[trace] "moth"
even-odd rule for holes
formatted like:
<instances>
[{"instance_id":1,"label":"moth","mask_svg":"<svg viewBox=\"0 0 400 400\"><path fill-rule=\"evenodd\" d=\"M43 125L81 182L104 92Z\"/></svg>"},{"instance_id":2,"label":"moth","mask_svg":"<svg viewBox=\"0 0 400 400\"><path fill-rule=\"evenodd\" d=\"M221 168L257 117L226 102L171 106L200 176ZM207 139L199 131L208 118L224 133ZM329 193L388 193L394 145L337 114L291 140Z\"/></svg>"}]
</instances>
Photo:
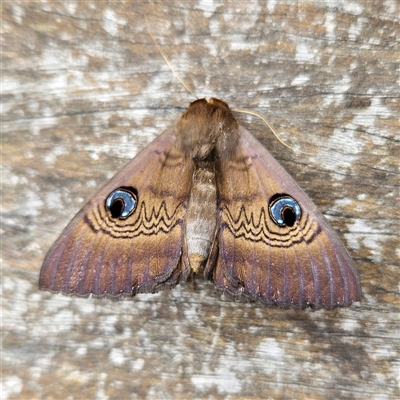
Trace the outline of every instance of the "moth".
<instances>
[{"instance_id":1,"label":"moth","mask_svg":"<svg viewBox=\"0 0 400 400\"><path fill-rule=\"evenodd\" d=\"M228 105L222 101L214 98L209 100L201 99L193 102L175 125L163 133L132 160L94 196L72 220L47 254L40 273L40 289L71 295L108 297L127 296L170 289L188 278L191 273L202 274L214 283L216 289L237 300L256 301L266 305L292 306L302 308L309 306L330 308L350 305L361 298L360 280L352 260L336 234L316 207L284 169L262 145L243 127L239 125Z\"/></svg>"}]
</instances>

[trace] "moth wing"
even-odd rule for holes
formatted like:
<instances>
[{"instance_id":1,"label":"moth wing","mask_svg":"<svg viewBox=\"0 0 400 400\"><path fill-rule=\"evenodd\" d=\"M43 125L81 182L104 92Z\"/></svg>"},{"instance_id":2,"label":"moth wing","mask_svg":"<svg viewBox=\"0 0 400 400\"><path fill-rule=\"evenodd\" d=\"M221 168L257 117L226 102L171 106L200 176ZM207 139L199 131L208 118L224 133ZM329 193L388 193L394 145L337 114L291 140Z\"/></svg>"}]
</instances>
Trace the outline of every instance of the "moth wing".
<instances>
[{"instance_id":1,"label":"moth wing","mask_svg":"<svg viewBox=\"0 0 400 400\"><path fill-rule=\"evenodd\" d=\"M192 164L185 161L182 155L175 148L175 126L166 131L142 151L97 193L72 220L52 247L45 258L40 275L39 285L41 289L68 294L105 296L115 296L123 294L133 295L139 292L155 292L166 287L174 287L182 278L180 259L184 237L184 223L192 176ZM132 214L125 219L114 218L106 207L106 200L110 193L121 187L133 187L137 194L137 205Z\"/></svg>"},{"instance_id":2,"label":"moth wing","mask_svg":"<svg viewBox=\"0 0 400 400\"><path fill-rule=\"evenodd\" d=\"M212 272L212 278L216 287L234 297L260 301L264 303L283 305L326 307L345 306L361 299L361 289L359 279L354 264L340 240L316 207L284 169L262 145L243 127L239 127L240 140L235 153L226 161L217 163L217 190L219 194L218 222L219 226L218 239L218 252L216 265ZM297 201L301 209L301 217L292 227L276 225L269 214L269 201L275 194L287 194ZM211 272L210 264L206 269L206 274ZM215 244L212 253L216 253Z\"/></svg>"}]
</instances>

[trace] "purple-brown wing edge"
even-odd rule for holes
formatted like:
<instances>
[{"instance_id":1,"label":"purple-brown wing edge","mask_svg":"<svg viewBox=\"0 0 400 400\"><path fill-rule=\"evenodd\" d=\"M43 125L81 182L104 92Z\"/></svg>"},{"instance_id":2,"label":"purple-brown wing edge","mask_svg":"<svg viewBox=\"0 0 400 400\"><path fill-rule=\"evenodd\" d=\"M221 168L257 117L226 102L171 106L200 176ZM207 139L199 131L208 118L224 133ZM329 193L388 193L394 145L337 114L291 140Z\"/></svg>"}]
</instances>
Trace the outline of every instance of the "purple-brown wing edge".
<instances>
[{"instance_id":1,"label":"purple-brown wing edge","mask_svg":"<svg viewBox=\"0 0 400 400\"><path fill-rule=\"evenodd\" d=\"M358 273L353 262L339 238L313 203L279 163L273 157L246 129L239 126L240 139L239 143L240 151L250 156L254 172L262 181L265 174L273 175L278 184L278 191L293 196L316 224L309 223L311 229L322 231L314 239L310 232L308 239L311 244L302 243L303 249L312 246L312 253L308 262L304 256L288 253L288 249L283 249L280 256L284 264L291 256L297 264L284 273L276 272L280 277L275 279L275 288L271 287L273 274L283 265L268 265L256 257L272 253L268 250L250 252L250 248L247 255L242 255L245 247L234 244L243 238L234 238L235 233L229 232L223 213L224 207L230 207L222 200L219 205L219 227L205 274L214 281L217 289L238 300L258 301L266 305L292 306L304 308L308 306L330 308L340 306L347 306L361 299L361 287ZM218 179L230 179L229 165L221 164L221 177L217 177L217 188L223 184ZM270 272L270 278L264 280L269 289L261 288L259 284L268 268ZM250 270L255 268L258 260L258 273L251 273ZM231 195L241 187L233 185ZM248 263L245 258L253 256L253 263ZM265 204L268 204L269 196L265 194ZM290 282L290 280L300 279L300 283ZM306 267L312 271L302 272ZM306 281L312 279L313 283ZM243 180L239 183L243 185Z\"/></svg>"},{"instance_id":2,"label":"purple-brown wing edge","mask_svg":"<svg viewBox=\"0 0 400 400\"><path fill-rule=\"evenodd\" d=\"M105 185L76 215L64 230L47 254L40 273L39 284L40 289L71 295L86 296L88 295L114 297L122 295L132 296L140 292L155 292L165 288L174 287L182 278L180 262L184 237L184 221L189 194L191 175L191 167L176 157L174 168L163 180L163 173L168 163L168 154L174 153L175 127L167 130L145 148ZM147 243L138 245L137 254L132 247L137 237L131 238L133 232L125 233L123 223L118 226L118 230L108 226L102 218L106 218L104 202L110 192L121 186L135 186L135 176L143 183L142 187L136 187L139 193L138 212L141 207L142 192L148 197L160 195L160 205L143 212L145 222L151 227L143 227L142 240L147 234ZM161 172L148 171L153 165L161 162ZM146 183L146 174L156 180L151 186ZM155 232L160 235L150 235Z\"/></svg>"}]
</instances>

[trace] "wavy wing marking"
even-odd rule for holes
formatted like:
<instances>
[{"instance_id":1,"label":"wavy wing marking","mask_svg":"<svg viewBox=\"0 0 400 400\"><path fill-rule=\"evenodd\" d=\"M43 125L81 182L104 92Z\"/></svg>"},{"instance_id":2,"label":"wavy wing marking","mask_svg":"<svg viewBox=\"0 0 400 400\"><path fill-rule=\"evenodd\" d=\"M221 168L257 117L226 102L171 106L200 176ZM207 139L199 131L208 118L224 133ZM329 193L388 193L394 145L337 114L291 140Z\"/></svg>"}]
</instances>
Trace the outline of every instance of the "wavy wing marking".
<instances>
[{"instance_id":1,"label":"wavy wing marking","mask_svg":"<svg viewBox=\"0 0 400 400\"><path fill-rule=\"evenodd\" d=\"M41 289L84 296L90 294L101 296L134 295L139 292L154 292L167 287L173 287L180 281L182 272L180 262L183 244L184 224L192 174L191 164L186 162L174 147L175 139L175 128L170 128L137 156L106 185L73 219L50 250L43 264L39 283ZM127 219L112 218L105 206L105 201L110 192L120 187L134 187L138 194L138 202L136 210Z\"/></svg>"},{"instance_id":2,"label":"wavy wing marking","mask_svg":"<svg viewBox=\"0 0 400 400\"><path fill-rule=\"evenodd\" d=\"M219 251L216 266L213 271L213 279L217 288L237 298L260 301L266 304L325 307L345 306L359 300L361 296L360 282L354 265L343 245L320 212L289 175L263 146L241 126L239 130L241 136L236 153L227 161L217 165L217 185L220 196L219 213L219 234L218 243ZM302 211L301 218L291 227L279 227L271 219L268 212L268 204L271 197L283 193L290 195L299 203Z\"/></svg>"}]
</instances>

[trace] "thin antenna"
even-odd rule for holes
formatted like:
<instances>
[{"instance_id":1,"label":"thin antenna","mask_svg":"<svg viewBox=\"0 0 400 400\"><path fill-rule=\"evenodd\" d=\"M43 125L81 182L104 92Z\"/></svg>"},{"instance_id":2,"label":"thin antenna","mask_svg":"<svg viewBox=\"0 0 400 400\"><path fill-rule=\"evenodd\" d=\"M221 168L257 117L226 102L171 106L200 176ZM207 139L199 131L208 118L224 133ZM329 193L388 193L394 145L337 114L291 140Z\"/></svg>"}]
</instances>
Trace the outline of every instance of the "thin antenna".
<instances>
[{"instance_id":1,"label":"thin antenna","mask_svg":"<svg viewBox=\"0 0 400 400\"><path fill-rule=\"evenodd\" d=\"M240 109L232 109L232 111L256 116L260 118L270 130L278 140L279 142L290 149L294 152L296 152L296 150L292 147L287 144L281 139L280 139L278 135L271 125L268 122L261 114L251 111ZM301 151L302 153L310 155L312 154Z\"/></svg>"},{"instance_id":2,"label":"thin antenna","mask_svg":"<svg viewBox=\"0 0 400 400\"><path fill-rule=\"evenodd\" d=\"M153 34L150 28L149 22L146 13L145 18L148 32L153 42L169 67L172 72L175 76L181 83L186 90L190 93L197 99L199 98L196 95L188 86L179 75L174 68L172 64L155 39ZM284 142L280 139L276 132L273 128L263 116L255 112L239 109L234 109L231 111L247 114L253 115L259 117L266 125L278 140L282 144L290 149L295 152L295 149ZM303 154L309 154L308 152Z\"/></svg>"},{"instance_id":3,"label":"thin antenna","mask_svg":"<svg viewBox=\"0 0 400 400\"><path fill-rule=\"evenodd\" d=\"M158 44L155 39L150 28L149 22L146 14L145 13L145 17L147 28L147 29L155 45L160 53L163 57L172 72L181 83L185 89L189 92L197 99L199 99L198 98L195 94L186 84L181 78L175 70L170 61Z\"/></svg>"}]
</instances>

